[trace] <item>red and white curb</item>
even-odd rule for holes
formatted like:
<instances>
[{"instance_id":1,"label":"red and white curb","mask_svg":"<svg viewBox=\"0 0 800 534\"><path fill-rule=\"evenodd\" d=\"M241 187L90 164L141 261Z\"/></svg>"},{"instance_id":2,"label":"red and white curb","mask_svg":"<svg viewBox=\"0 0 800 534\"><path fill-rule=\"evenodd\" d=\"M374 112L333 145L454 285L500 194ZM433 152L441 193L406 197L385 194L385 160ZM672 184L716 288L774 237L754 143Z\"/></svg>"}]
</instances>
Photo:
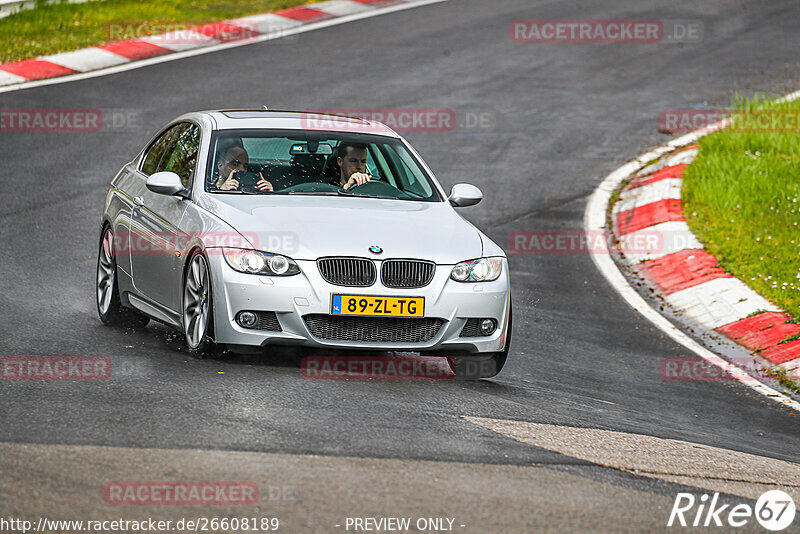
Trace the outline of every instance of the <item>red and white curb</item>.
<instances>
[{"instance_id":1,"label":"red and white curb","mask_svg":"<svg viewBox=\"0 0 800 534\"><path fill-rule=\"evenodd\" d=\"M388 11L403 7L433 3L428 0L332 0L287 9L277 12L251 16L199 26L180 32L180 38L176 39L174 35L166 34L114 42L99 46L0 65L0 87L17 85L33 81L60 77L116 67L151 58L234 43L245 44L283 36L301 26L344 17L358 18L374 11Z\"/></svg>"},{"instance_id":2,"label":"red and white curb","mask_svg":"<svg viewBox=\"0 0 800 534\"><path fill-rule=\"evenodd\" d=\"M624 240L631 234L650 231L664 236L664 242L673 245L653 253L625 255L627 259L642 276L651 282L672 308L707 329L714 330L725 335L779 367L786 369L788 375L796 379L800 378L800 339L781 344L784 338L800 332L800 324L789 323L790 318L778 308L718 266L716 258L707 253L688 228L683 217L680 199L681 181L686 167L696 156L698 148L691 146L663 158L656 166L639 172L624 189L612 212L615 235Z\"/></svg>"},{"instance_id":3,"label":"red and white curb","mask_svg":"<svg viewBox=\"0 0 800 534\"><path fill-rule=\"evenodd\" d=\"M800 332L800 324L788 323L789 317L780 309L756 293L740 280L723 271L690 230L683 217L680 195L684 171L697 155L697 139L728 124L724 121L688 134L637 158L611 173L592 194L584 216L585 232L607 231L606 216L613 194L624 182L629 180L611 209L613 231L620 244L620 250L625 261L653 286L654 290L679 314L706 329L726 336L761 357L774 368L785 370L790 378L800 381L800 339L781 344L786 337ZM672 338L755 391L800 413L800 403L756 379L742 369L707 349L691 338L650 305L628 282L609 254L592 254L592 258L601 272L628 303ZM800 97L800 91L783 98L789 100Z\"/></svg>"}]
</instances>

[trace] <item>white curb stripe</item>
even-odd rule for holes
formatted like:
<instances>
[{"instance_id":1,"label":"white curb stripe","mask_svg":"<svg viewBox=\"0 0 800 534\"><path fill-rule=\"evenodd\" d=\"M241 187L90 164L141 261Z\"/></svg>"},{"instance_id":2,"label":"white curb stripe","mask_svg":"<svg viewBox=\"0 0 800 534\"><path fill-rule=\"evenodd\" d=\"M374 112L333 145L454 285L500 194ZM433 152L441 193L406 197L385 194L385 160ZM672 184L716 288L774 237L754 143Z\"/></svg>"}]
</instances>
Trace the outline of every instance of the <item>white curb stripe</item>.
<instances>
[{"instance_id":1,"label":"white curb stripe","mask_svg":"<svg viewBox=\"0 0 800 534\"><path fill-rule=\"evenodd\" d=\"M268 14L249 16L231 20L231 23L240 25L247 29L254 29L263 35L271 35L284 30L297 27L303 25L302 22L273 14L268 12Z\"/></svg>"},{"instance_id":2,"label":"white curb stripe","mask_svg":"<svg viewBox=\"0 0 800 534\"><path fill-rule=\"evenodd\" d=\"M641 207L651 203L666 199L680 199L681 191L682 179L676 178L671 178L657 181L643 186L623 191L620 195L620 201L614 206L614 212L617 213Z\"/></svg>"},{"instance_id":3,"label":"white curb stripe","mask_svg":"<svg viewBox=\"0 0 800 534\"><path fill-rule=\"evenodd\" d=\"M745 318L756 311L780 311L780 309L758 295L737 278L718 278L687 288L664 297L667 302L681 313L709 329L714 329Z\"/></svg>"},{"instance_id":4,"label":"white curb stripe","mask_svg":"<svg viewBox=\"0 0 800 534\"><path fill-rule=\"evenodd\" d=\"M1 70L0 71L0 86L12 84L24 83L26 80L26 78Z\"/></svg>"},{"instance_id":5,"label":"white curb stripe","mask_svg":"<svg viewBox=\"0 0 800 534\"><path fill-rule=\"evenodd\" d=\"M643 261L655 259L686 249L704 248L691 231L685 221L667 221L619 237L622 244L621 250L625 255L626 260L633 264ZM648 246L643 250L642 243L651 243L658 238L657 247Z\"/></svg>"},{"instance_id":6,"label":"white curb stripe","mask_svg":"<svg viewBox=\"0 0 800 534\"><path fill-rule=\"evenodd\" d=\"M687 150L679 153L666 159L664 167L669 167L678 165L683 164L690 164L696 157L698 153L698 149L693 149Z\"/></svg>"},{"instance_id":7,"label":"white curb stripe","mask_svg":"<svg viewBox=\"0 0 800 534\"><path fill-rule=\"evenodd\" d=\"M688 149L666 159L663 159L644 168L635 174L638 176L643 176L651 174L660 170L666 167L675 166L681 164L689 164L696 156L699 150L695 149Z\"/></svg>"},{"instance_id":8,"label":"white curb stripe","mask_svg":"<svg viewBox=\"0 0 800 534\"><path fill-rule=\"evenodd\" d=\"M779 363L779 367L788 373L796 375L800 379L800 373L797 372L800 371L800 358L780 364Z\"/></svg>"},{"instance_id":9,"label":"white curb stripe","mask_svg":"<svg viewBox=\"0 0 800 534\"><path fill-rule=\"evenodd\" d=\"M800 403L750 376L741 378L742 370L705 348L679 329L645 301L643 297L630 285L618 268L605 246L605 242L601 242L598 248L603 249L597 253L589 255L597 268L611 285L629 305L675 341L732 377L751 390L772 400L783 406L800 413ZM674 149L694 143L702 134L698 131L682 136L627 163L609 174L592 193L584 214L584 228L587 233L604 231L606 227L606 214L611 195L619 186L622 181L656 158ZM725 122L721 122L701 130L707 133L720 128ZM783 98L797 99L800 95L800 90Z\"/></svg>"},{"instance_id":10,"label":"white curb stripe","mask_svg":"<svg viewBox=\"0 0 800 534\"><path fill-rule=\"evenodd\" d=\"M328 1L309 5L307 7L323 11L336 16L341 16L348 15L374 9L374 6L363 4L349 0L332 0Z\"/></svg>"},{"instance_id":11,"label":"white curb stripe","mask_svg":"<svg viewBox=\"0 0 800 534\"><path fill-rule=\"evenodd\" d=\"M99 48L85 48L74 51L56 54L42 57L37 59L48 61L71 69L79 72L83 72L123 64L131 61L127 58Z\"/></svg>"},{"instance_id":12,"label":"white curb stripe","mask_svg":"<svg viewBox=\"0 0 800 534\"><path fill-rule=\"evenodd\" d=\"M190 50L202 47L207 47L219 43L219 41L213 38L197 32L187 30L180 33L180 37L176 34L164 34L153 36L144 37L139 40L164 48L177 52L180 51Z\"/></svg>"},{"instance_id":13,"label":"white curb stripe","mask_svg":"<svg viewBox=\"0 0 800 534\"><path fill-rule=\"evenodd\" d=\"M655 163L649 165L643 168L634 175L638 177L644 176L655 173L665 167L665 160L660 160Z\"/></svg>"}]
</instances>

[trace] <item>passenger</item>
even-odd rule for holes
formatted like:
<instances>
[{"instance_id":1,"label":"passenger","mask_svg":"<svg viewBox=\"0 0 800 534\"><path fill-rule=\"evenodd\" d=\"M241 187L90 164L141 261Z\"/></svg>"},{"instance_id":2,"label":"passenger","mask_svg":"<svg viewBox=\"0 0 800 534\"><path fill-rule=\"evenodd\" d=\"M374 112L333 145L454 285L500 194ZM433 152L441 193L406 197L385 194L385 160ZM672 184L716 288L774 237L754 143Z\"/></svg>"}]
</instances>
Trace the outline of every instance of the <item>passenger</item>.
<instances>
[{"instance_id":1,"label":"passenger","mask_svg":"<svg viewBox=\"0 0 800 534\"><path fill-rule=\"evenodd\" d=\"M221 190L237 190L239 187L239 183L234 177L234 172L247 171L247 166L249 162L249 157L247 152L244 148L237 146L233 146L226 150L223 156L218 159L217 163L218 179L216 183L217 188ZM256 183L255 188L260 191L273 191L273 185L260 174L260 180Z\"/></svg>"},{"instance_id":2,"label":"passenger","mask_svg":"<svg viewBox=\"0 0 800 534\"><path fill-rule=\"evenodd\" d=\"M348 142L342 142L338 147L337 156L337 160L340 170L338 179L333 178L332 183L346 190L357 185L361 185L370 181L373 177L366 172L367 154L367 146L364 144Z\"/></svg>"}]
</instances>

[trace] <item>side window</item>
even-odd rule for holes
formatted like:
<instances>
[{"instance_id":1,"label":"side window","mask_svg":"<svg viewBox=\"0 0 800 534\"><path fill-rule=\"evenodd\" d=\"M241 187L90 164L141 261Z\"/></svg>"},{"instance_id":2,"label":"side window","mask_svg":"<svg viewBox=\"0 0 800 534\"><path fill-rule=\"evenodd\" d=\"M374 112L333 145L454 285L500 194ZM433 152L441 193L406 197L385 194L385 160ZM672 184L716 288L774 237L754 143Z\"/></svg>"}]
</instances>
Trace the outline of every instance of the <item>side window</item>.
<instances>
[{"instance_id":1,"label":"side window","mask_svg":"<svg viewBox=\"0 0 800 534\"><path fill-rule=\"evenodd\" d=\"M173 133L182 125L176 125L165 132L151 144L146 153L142 164L141 171L148 176L163 170L162 165L163 156L170 143Z\"/></svg>"},{"instance_id":2,"label":"side window","mask_svg":"<svg viewBox=\"0 0 800 534\"><path fill-rule=\"evenodd\" d=\"M164 169L158 169L176 173L180 178L185 188L188 184L196 165L200 141L200 130L196 125L189 123L184 123L178 126L172 142L163 159L165 163L161 163Z\"/></svg>"}]
</instances>

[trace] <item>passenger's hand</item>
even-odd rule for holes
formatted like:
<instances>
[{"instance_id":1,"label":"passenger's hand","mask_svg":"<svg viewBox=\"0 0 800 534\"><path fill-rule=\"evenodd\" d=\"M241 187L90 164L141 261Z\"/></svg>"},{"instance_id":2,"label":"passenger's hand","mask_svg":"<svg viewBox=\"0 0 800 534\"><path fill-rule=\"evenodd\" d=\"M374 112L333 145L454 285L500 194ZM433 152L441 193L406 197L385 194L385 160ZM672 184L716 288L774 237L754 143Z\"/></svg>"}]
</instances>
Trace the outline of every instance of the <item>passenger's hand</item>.
<instances>
[{"instance_id":1,"label":"passenger's hand","mask_svg":"<svg viewBox=\"0 0 800 534\"><path fill-rule=\"evenodd\" d=\"M256 183L255 188L260 191L270 191L270 192L274 191L273 185L263 177L263 176L260 172L260 180Z\"/></svg>"},{"instance_id":2,"label":"passenger's hand","mask_svg":"<svg viewBox=\"0 0 800 534\"><path fill-rule=\"evenodd\" d=\"M220 188L222 190L236 190L239 186L239 182L235 179L233 177L235 171L231 171L231 172L227 180L223 184Z\"/></svg>"},{"instance_id":3,"label":"passenger's hand","mask_svg":"<svg viewBox=\"0 0 800 534\"><path fill-rule=\"evenodd\" d=\"M344 185L343 189L347 190L351 187L364 184L370 181L372 177L371 175L364 173L355 173L350 176L348 182Z\"/></svg>"}]
</instances>

